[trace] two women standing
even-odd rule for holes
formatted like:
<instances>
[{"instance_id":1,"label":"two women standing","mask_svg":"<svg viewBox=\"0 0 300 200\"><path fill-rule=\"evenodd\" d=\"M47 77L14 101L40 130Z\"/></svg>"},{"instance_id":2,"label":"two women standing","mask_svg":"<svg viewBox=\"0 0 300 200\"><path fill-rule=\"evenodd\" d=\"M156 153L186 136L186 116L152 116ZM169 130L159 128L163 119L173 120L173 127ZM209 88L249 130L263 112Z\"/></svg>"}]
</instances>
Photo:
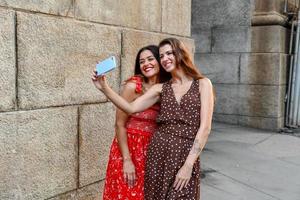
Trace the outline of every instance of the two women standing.
<instances>
[{"instance_id":1,"label":"two women standing","mask_svg":"<svg viewBox=\"0 0 300 200\"><path fill-rule=\"evenodd\" d=\"M129 115L118 109L116 113L116 135L111 146L110 154L107 169L103 200L121 200L125 199L132 200L140 200L144 199L144 180L146 153L147 147L153 134L157 128L156 119L160 108L159 104L156 104L141 112ZM170 79L170 74L167 74L162 68L159 62L159 54L158 47L154 45L150 45L140 49L137 54L135 64L134 75L125 82L121 95L125 99L130 102L140 96L153 85L157 83L166 81Z\"/></svg>"},{"instance_id":2,"label":"two women standing","mask_svg":"<svg viewBox=\"0 0 300 200\"><path fill-rule=\"evenodd\" d=\"M109 87L107 83L104 74L98 77L94 71L92 79L96 87L101 91L119 108L129 114L138 113L160 102L160 111L158 115L158 128L152 137L147 151L144 190L145 200L181 199L198 200L200 197L200 171L199 156L207 141L208 136L210 132L214 102L213 88L210 80L204 77L197 69L192 62L191 57L182 42L174 38L167 38L160 42L159 47L160 62L164 70L171 74L171 79L167 82L155 84L142 95L130 102L120 96Z\"/></svg>"}]
</instances>

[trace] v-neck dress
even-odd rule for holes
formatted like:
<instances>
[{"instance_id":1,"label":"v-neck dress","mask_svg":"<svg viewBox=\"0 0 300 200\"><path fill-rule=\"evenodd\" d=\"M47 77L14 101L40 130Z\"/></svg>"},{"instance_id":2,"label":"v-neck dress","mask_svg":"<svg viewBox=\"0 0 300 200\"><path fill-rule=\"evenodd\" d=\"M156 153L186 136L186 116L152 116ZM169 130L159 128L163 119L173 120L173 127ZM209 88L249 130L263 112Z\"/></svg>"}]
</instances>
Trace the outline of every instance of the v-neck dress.
<instances>
[{"instance_id":1,"label":"v-neck dress","mask_svg":"<svg viewBox=\"0 0 300 200\"><path fill-rule=\"evenodd\" d=\"M173 186L177 172L183 165L190 151L200 125L200 101L199 82L198 80L194 80L186 94L181 99L179 103L177 101L170 81L163 84L160 98L161 102L161 108L157 119L158 129L152 138L148 147L146 162L145 181L145 200L173 200L177 199L188 200L199 200L200 196L200 164L199 160L194 164L191 178L188 184L188 186L180 191L176 191Z\"/></svg>"}]
</instances>

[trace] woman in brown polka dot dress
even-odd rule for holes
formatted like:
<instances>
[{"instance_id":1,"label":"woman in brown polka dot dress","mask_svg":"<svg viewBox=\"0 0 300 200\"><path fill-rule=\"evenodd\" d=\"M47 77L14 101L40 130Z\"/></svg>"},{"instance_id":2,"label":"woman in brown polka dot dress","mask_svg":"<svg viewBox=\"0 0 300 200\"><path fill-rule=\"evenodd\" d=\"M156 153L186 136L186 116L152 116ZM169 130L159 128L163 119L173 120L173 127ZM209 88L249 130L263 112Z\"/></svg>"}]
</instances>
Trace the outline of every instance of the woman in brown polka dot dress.
<instances>
[{"instance_id":1,"label":"woman in brown polka dot dress","mask_svg":"<svg viewBox=\"0 0 300 200\"><path fill-rule=\"evenodd\" d=\"M157 102L161 102L161 109L157 119L158 123L158 130L152 138L148 148L147 154L145 178L145 199L148 200L200 200L200 169L199 156L206 143L211 127L214 99L213 88L211 82L200 73L194 65L188 52L182 42L174 38L167 38L160 42L159 47L160 57L160 61L164 69L172 75L172 79L166 83L153 85L146 93L130 103L127 102L123 99L108 86L104 76L97 77L94 72L92 79L96 87L100 90L117 106L129 114L141 111L151 106Z\"/></svg>"}]
</instances>

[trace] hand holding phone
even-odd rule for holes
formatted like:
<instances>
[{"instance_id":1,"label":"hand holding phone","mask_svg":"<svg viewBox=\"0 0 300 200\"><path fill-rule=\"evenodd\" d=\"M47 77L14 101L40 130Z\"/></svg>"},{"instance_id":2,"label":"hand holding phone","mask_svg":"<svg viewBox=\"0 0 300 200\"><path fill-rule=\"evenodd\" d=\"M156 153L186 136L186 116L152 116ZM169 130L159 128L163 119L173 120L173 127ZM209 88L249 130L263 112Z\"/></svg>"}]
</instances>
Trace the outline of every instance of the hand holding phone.
<instances>
[{"instance_id":1,"label":"hand holding phone","mask_svg":"<svg viewBox=\"0 0 300 200\"><path fill-rule=\"evenodd\" d=\"M102 61L96 65L96 68L97 76L102 75L116 68L116 60L115 56L112 56Z\"/></svg>"}]
</instances>

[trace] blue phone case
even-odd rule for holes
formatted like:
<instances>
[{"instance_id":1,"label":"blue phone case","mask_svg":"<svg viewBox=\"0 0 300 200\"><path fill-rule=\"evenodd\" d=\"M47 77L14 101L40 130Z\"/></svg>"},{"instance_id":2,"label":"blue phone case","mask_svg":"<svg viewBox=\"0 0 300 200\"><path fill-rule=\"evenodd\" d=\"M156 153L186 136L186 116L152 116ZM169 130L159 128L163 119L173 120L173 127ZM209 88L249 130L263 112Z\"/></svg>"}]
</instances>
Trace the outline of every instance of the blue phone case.
<instances>
[{"instance_id":1,"label":"blue phone case","mask_svg":"<svg viewBox=\"0 0 300 200\"><path fill-rule=\"evenodd\" d=\"M98 76L108 72L116 68L116 58L113 56L110 57L102 61L96 65L96 69L97 73Z\"/></svg>"}]
</instances>

